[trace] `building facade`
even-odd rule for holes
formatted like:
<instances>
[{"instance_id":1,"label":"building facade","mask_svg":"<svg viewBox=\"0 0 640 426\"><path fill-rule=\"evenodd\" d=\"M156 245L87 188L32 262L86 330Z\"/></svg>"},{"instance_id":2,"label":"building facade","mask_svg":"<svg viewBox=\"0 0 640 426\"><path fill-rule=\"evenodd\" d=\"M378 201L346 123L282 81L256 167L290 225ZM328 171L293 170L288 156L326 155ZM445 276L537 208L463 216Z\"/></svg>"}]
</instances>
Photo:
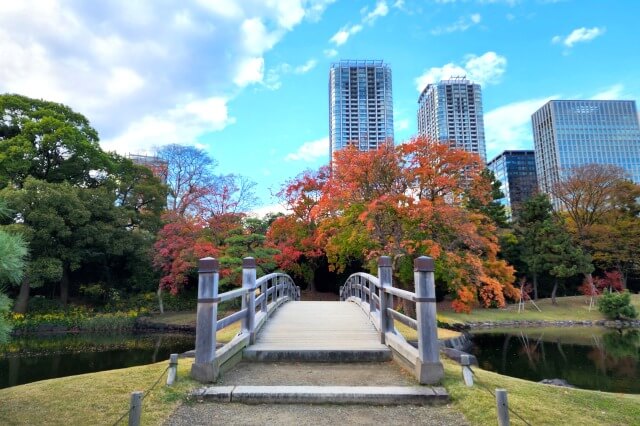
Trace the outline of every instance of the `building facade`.
<instances>
[{"instance_id":1,"label":"building facade","mask_svg":"<svg viewBox=\"0 0 640 426\"><path fill-rule=\"evenodd\" d=\"M354 145L363 151L375 150L385 142L393 142L394 136L392 90L392 75L390 66L379 60L344 60L331 64L329 79L329 124L330 158L333 158L333 153L349 145Z\"/></svg>"},{"instance_id":2,"label":"building facade","mask_svg":"<svg viewBox=\"0 0 640 426\"><path fill-rule=\"evenodd\" d=\"M591 164L602 164L618 166L626 171L629 177L636 183L640 183L640 128L635 101L603 100L554 100L547 103L532 115L532 121L537 173L540 191L551 194L553 186L573 167Z\"/></svg>"},{"instance_id":3,"label":"building facade","mask_svg":"<svg viewBox=\"0 0 640 426\"><path fill-rule=\"evenodd\" d=\"M417 115L418 123L418 135L447 144L453 147L478 154L486 162L486 154L484 128L481 87L463 77L456 77L447 80L443 80L436 84L429 84L422 92L418 101L419 106Z\"/></svg>"},{"instance_id":4,"label":"building facade","mask_svg":"<svg viewBox=\"0 0 640 426\"><path fill-rule=\"evenodd\" d=\"M535 155L533 150L511 150L503 152L487 163L487 167L493 172L497 180L501 182L501 189L505 197L500 200L505 207L508 218L514 218L518 214L524 202L530 197L537 192L538 188L536 173Z\"/></svg>"}]
</instances>

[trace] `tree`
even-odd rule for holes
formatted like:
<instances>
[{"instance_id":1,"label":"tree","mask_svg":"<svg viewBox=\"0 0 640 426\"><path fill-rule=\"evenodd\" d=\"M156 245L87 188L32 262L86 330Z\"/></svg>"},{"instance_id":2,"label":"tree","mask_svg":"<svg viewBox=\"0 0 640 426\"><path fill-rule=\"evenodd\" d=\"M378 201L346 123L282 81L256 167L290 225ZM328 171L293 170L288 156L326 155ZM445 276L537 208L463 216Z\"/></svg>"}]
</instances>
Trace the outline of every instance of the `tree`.
<instances>
[{"instance_id":1,"label":"tree","mask_svg":"<svg viewBox=\"0 0 640 426\"><path fill-rule=\"evenodd\" d=\"M547 196L542 193L531 197L524 205L517 222L517 233L521 247L522 258L527 267L528 273L533 277L534 299L538 299L538 278L540 274L546 273L555 278L551 294L553 304L556 304L556 295L558 287L558 280L570 277L580 273L590 276L593 269L590 257L578 246L572 240L560 218L553 216L551 204Z\"/></svg>"},{"instance_id":2,"label":"tree","mask_svg":"<svg viewBox=\"0 0 640 426\"><path fill-rule=\"evenodd\" d=\"M468 206L470 209L478 211L482 213L493 220L496 225L500 228L507 228L507 218L505 206L497 200L504 198L504 194L501 189L502 184L495 176L495 175L490 169L486 168L482 170L478 184L479 188L475 191L470 191ZM491 200L488 202L483 202L475 198L473 194L485 190L488 186L490 189Z\"/></svg>"},{"instance_id":3,"label":"tree","mask_svg":"<svg viewBox=\"0 0 640 426\"><path fill-rule=\"evenodd\" d=\"M268 245L278 250L275 259L280 268L302 280L311 289L315 288L314 276L320 262L325 253L323 249L316 241L318 222L312 213L316 207L322 195L322 189L329 176L329 170L326 166L316 171L305 171L285 184L277 195L289 214L276 217L270 225L266 235Z\"/></svg>"},{"instance_id":4,"label":"tree","mask_svg":"<svg viewBox=\"0 0 640 426\"><path fill-rule=\"evenodd\" d=\"M11 234L0 228L0 344L6 343L11 327L6 317L11 307L11 301L4 293L4 286L7 284L11 285L18 284L22 278L26 264L27 250L26 244L20 235ZM0 215L5 215L9 213L3 200L0 200Z\"/></svg>"},{"instance_id":5,"label":"tree","mask_svg":"<svg viewBox=\"0 0 640 426\"><path fill-rule=\"evenodd\" d=\"M616 268L622 274L625 287L628 274L638 266L637 259L640 254L640 186L626 179L624 171L616 166L593 164L572 168L565 178L556 184L553 189L553 194L561 204L561 214L566 216L569 228L575 239L593 258L603 269Z\"/></svg>"},{"instance_id":6,"label":"tree","mask_svg":"<svg viewBox=\"0 0 640 426\"><path fill-rule=\"evenodd\" d=\"M526 266L528 275L532 278L534 296L534 300L538 301L538 277L546 271L546 264L544 258L545 251L544 244L545 233L543 231L545 227L545 223L549 223L552 219L552 207L548 197L544 194L539 194L531 197L525 202L516 223L516 235L518 248L513 250L519 251L523 262Z\"/></svg>"},{"instance_id":7,"label":"tree","mask_svg":"<svg viewBox=\"0 0 640 426\"><path fill-rule=\"evenodd\" d=\"M454 309L468 311L477 300L487 307L505 305L505 296L516 297L518 292L513 286L513 269L497 256L499 249L494 222L480 210L492 202L490 180L481 178L481 161L478 156L422 138L416 138L395 148L390 143L375 151L361 152L352 148L339 151L334 155L330 177L322 188L322 195L311 213L318 222L316 244L325 248L330 266L340 271L355 260L373 267L374 259L383 254L391 255L395 260L396 282L405 287L410 285L411 275L408 271L410 256L418 254L428 254L436 259L436 279L445 283L454 295ZM476 200L477 212L467 207L471 196Z\"/></svg>"},{"instance_id":8,"label":"tree","mask_svg":"<svg viewBox=\"0 0 640 426\"><path fill-rule=\"evenodd\" d=\"M211 193L217 184L213 171L217 164L205 151L192 146L173 144L163 146L158 152L158 156L167 162L167 167L163 170L164 174L163 178L168 187L168 209L180 216L201 214L207 195Z\"/></svg>"},{"instance_id":9,"label":"tree","mask_svg":"<svg viewBox=\"0 0 640 426\"><path fill-rule=\"evenodd\" d=\"M93 187L100 185L104 178L103 170L108 170L110 166L109 158L99 147L97 132L90 125L85 117L73 111L68 107L57 103L33 99L18 95L0 95L0 172L0 188L10 185L21 186L28 176L49 182L59 183L65 181L74 185Z\"/></svg>"}]
</instances>

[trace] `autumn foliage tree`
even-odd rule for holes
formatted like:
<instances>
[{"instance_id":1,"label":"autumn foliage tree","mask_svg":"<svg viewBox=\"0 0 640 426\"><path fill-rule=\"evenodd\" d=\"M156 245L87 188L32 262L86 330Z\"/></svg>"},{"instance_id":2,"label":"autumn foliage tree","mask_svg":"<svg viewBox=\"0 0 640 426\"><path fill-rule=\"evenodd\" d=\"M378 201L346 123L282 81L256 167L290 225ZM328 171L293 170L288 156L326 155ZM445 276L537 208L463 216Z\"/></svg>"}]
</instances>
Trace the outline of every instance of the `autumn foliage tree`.
<instances>
[{"instance_id":1,"label":"autumn foliage tree","mask_svg":"<svg viewBox=\"0 0 640 426\"><path fill-rule=\"evenodd\" d=\"M280 268L305 282L308 288L315 289L314 274L320 260L325 253L323 249L315 240L318 223L317 218L312 213L316 207L322 195L322 190L329 176L329 170L326 166L316 171L306 171L285 184L283 188L277 194L284 206L290 214L277 217L270 226L267 233L267 243L279 252L274 257Z\"/></svg>"},{"instance_id":2,"label":"autumn foliage tree","mask_svg":"<svg viewBox=\"0 0 640 426\"><path fill-rule=\"evenodd\" d=\"M412 274L409 259L414 256L426 254L436 258L436 279L446 285L454 297L453 305L456 310L468 312L477 301L488 307L504 306L506 297L516 297L519 293L513 286L513 269L497 256L499 249L494 221L484 213L481 207L493 202L491 180L483 177L481 160L478 156L423 138L416 138L397 147L387 144L374 151L364 152L349 148L336 152L329 175L320 188L315 187L313 207L308 210L309 220L314 223L315 248L324 250L332 270L343 271L352 261L360 261L373 269L377 256L390 254L395 261L396 281L402 286L409 287ZM470 209L468 203L472 196L478 208ZM292 192L301 205L305 205L300 194Z\"/></svg>"},{"instance_id":3,"label":"autumn foliage tree","mask_svg":"<svg viewBox=\"0 0 640 426\"><path fill-rule=\"evenodd\" d=\"M615 269L622 275L622 282L625 287L629 273L638 269L638 259L640 255L640 195L640 186L627 179L623 170L612 165L590 164L570 169L564 178L553 187L553 195L561 205L560 214L565 217L569 230L578 244L591 255L597 265L603 269Z\"/></svg>"}]
</instances>

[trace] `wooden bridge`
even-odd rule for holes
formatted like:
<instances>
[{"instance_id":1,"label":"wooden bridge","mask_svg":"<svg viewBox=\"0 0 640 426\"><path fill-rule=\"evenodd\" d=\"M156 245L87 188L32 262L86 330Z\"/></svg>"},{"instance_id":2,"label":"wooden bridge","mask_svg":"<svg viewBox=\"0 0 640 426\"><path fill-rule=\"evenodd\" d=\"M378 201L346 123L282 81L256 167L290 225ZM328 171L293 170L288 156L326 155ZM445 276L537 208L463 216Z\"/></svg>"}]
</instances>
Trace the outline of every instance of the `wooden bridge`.
<instances>
[{"instance_id":1,"label":"wooden bridge","mask_svg":"<svg viewBox=\"0 0 640 426\"><path fill-rule=\"evenodd\" d=\"M443 367L440 361L437 334L433 259L419 256L414 262L415 293L393 287L391 258L384 256L379 259L378 276L362 273L352 274L340 289L340 302L300 302L300 290L287 274L275 273L256 279L256 264L253 258L243 259L243 283L241 288L218 294L218 261L213 258L201 259L199 265L199 280L195 360L191 373L193 378L204 383L215 383L221 371L241 359L256 361L355 362L396 360L413 371L419 384L436 384L444 377ZM216 332L238 321L242 321L241 330L236 337L221 347L216 346ZM242 309L224 318L217 318L218 303L240 298ZM412 301L416 303L416 318L411 318L394 309L394 298ZM417 347L407 342L394 326L395 320L417 330Z\"/></svg>"}]
</instances>

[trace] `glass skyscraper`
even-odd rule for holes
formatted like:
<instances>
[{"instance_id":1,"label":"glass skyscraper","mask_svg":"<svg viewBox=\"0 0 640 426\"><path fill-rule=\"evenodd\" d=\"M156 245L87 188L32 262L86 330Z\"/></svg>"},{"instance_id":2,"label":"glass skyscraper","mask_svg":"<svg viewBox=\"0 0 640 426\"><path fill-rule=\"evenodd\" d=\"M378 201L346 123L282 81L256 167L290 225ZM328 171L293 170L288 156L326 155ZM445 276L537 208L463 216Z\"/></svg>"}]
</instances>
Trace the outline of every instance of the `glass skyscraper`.
<instances>
[{"instance_id":1,"label":"glass skyscraper","mask_svg":"<svg viewBox=\"0 0 640 426\"><path fill-rule=\"evenodd\" d=\"M635 101L601 100L554 100L547 103L532 115L533 134L535 146L536 165L539 187L542 192L550 194L555 183L561 179L564 173L574 167L595 163L617 166L625 170L634 182L640 183L640 128Z\"/></svg>"},{"instance_id":2,"label":"glass skyscraper","mask_svg":"<svg viewBox=\"0 0 640 426\"><path fill-rule=\"evenodd\" d=\"M417 115L418 123L418 134L438 142L447 144L452 147L474 153L479 154L483 161L486 161L486 156L483 113L481 88L479 84L475 84L464 77L455 77L447 80L443 80L436 84L428 84L421 94L418 101L419 106Z\"/></svg>"},{"instance_id":3,"label":"glass skyscraper","mask_svg":"<svg viewBox=\"0 0 640 426\"><path fill-rule=\"evenodd\" d=\"M538 187L536 173L535 156L533 150L511 150L503 152L487 163L487 168L494 172L496 179L502 183L501 189L505 197L500 200L506 209L507 215L510 218L517 216L519 211L526 200L536 192Z\"/></svg>"},{"instance_id":4,"label":"glass skyscraper","mask_svg":"<svg viewBox=\"0 0 640 426\"><path fill-rule=\"evenodd\" d=\"M362 151L374 150L387 141L392 143L394 136L392 90L392 78L391 69L389 65L380 60L342 60L331 65L329 83L329 119L330 159L334 152L352 144Z\"/></svg>"}]
</instances>

